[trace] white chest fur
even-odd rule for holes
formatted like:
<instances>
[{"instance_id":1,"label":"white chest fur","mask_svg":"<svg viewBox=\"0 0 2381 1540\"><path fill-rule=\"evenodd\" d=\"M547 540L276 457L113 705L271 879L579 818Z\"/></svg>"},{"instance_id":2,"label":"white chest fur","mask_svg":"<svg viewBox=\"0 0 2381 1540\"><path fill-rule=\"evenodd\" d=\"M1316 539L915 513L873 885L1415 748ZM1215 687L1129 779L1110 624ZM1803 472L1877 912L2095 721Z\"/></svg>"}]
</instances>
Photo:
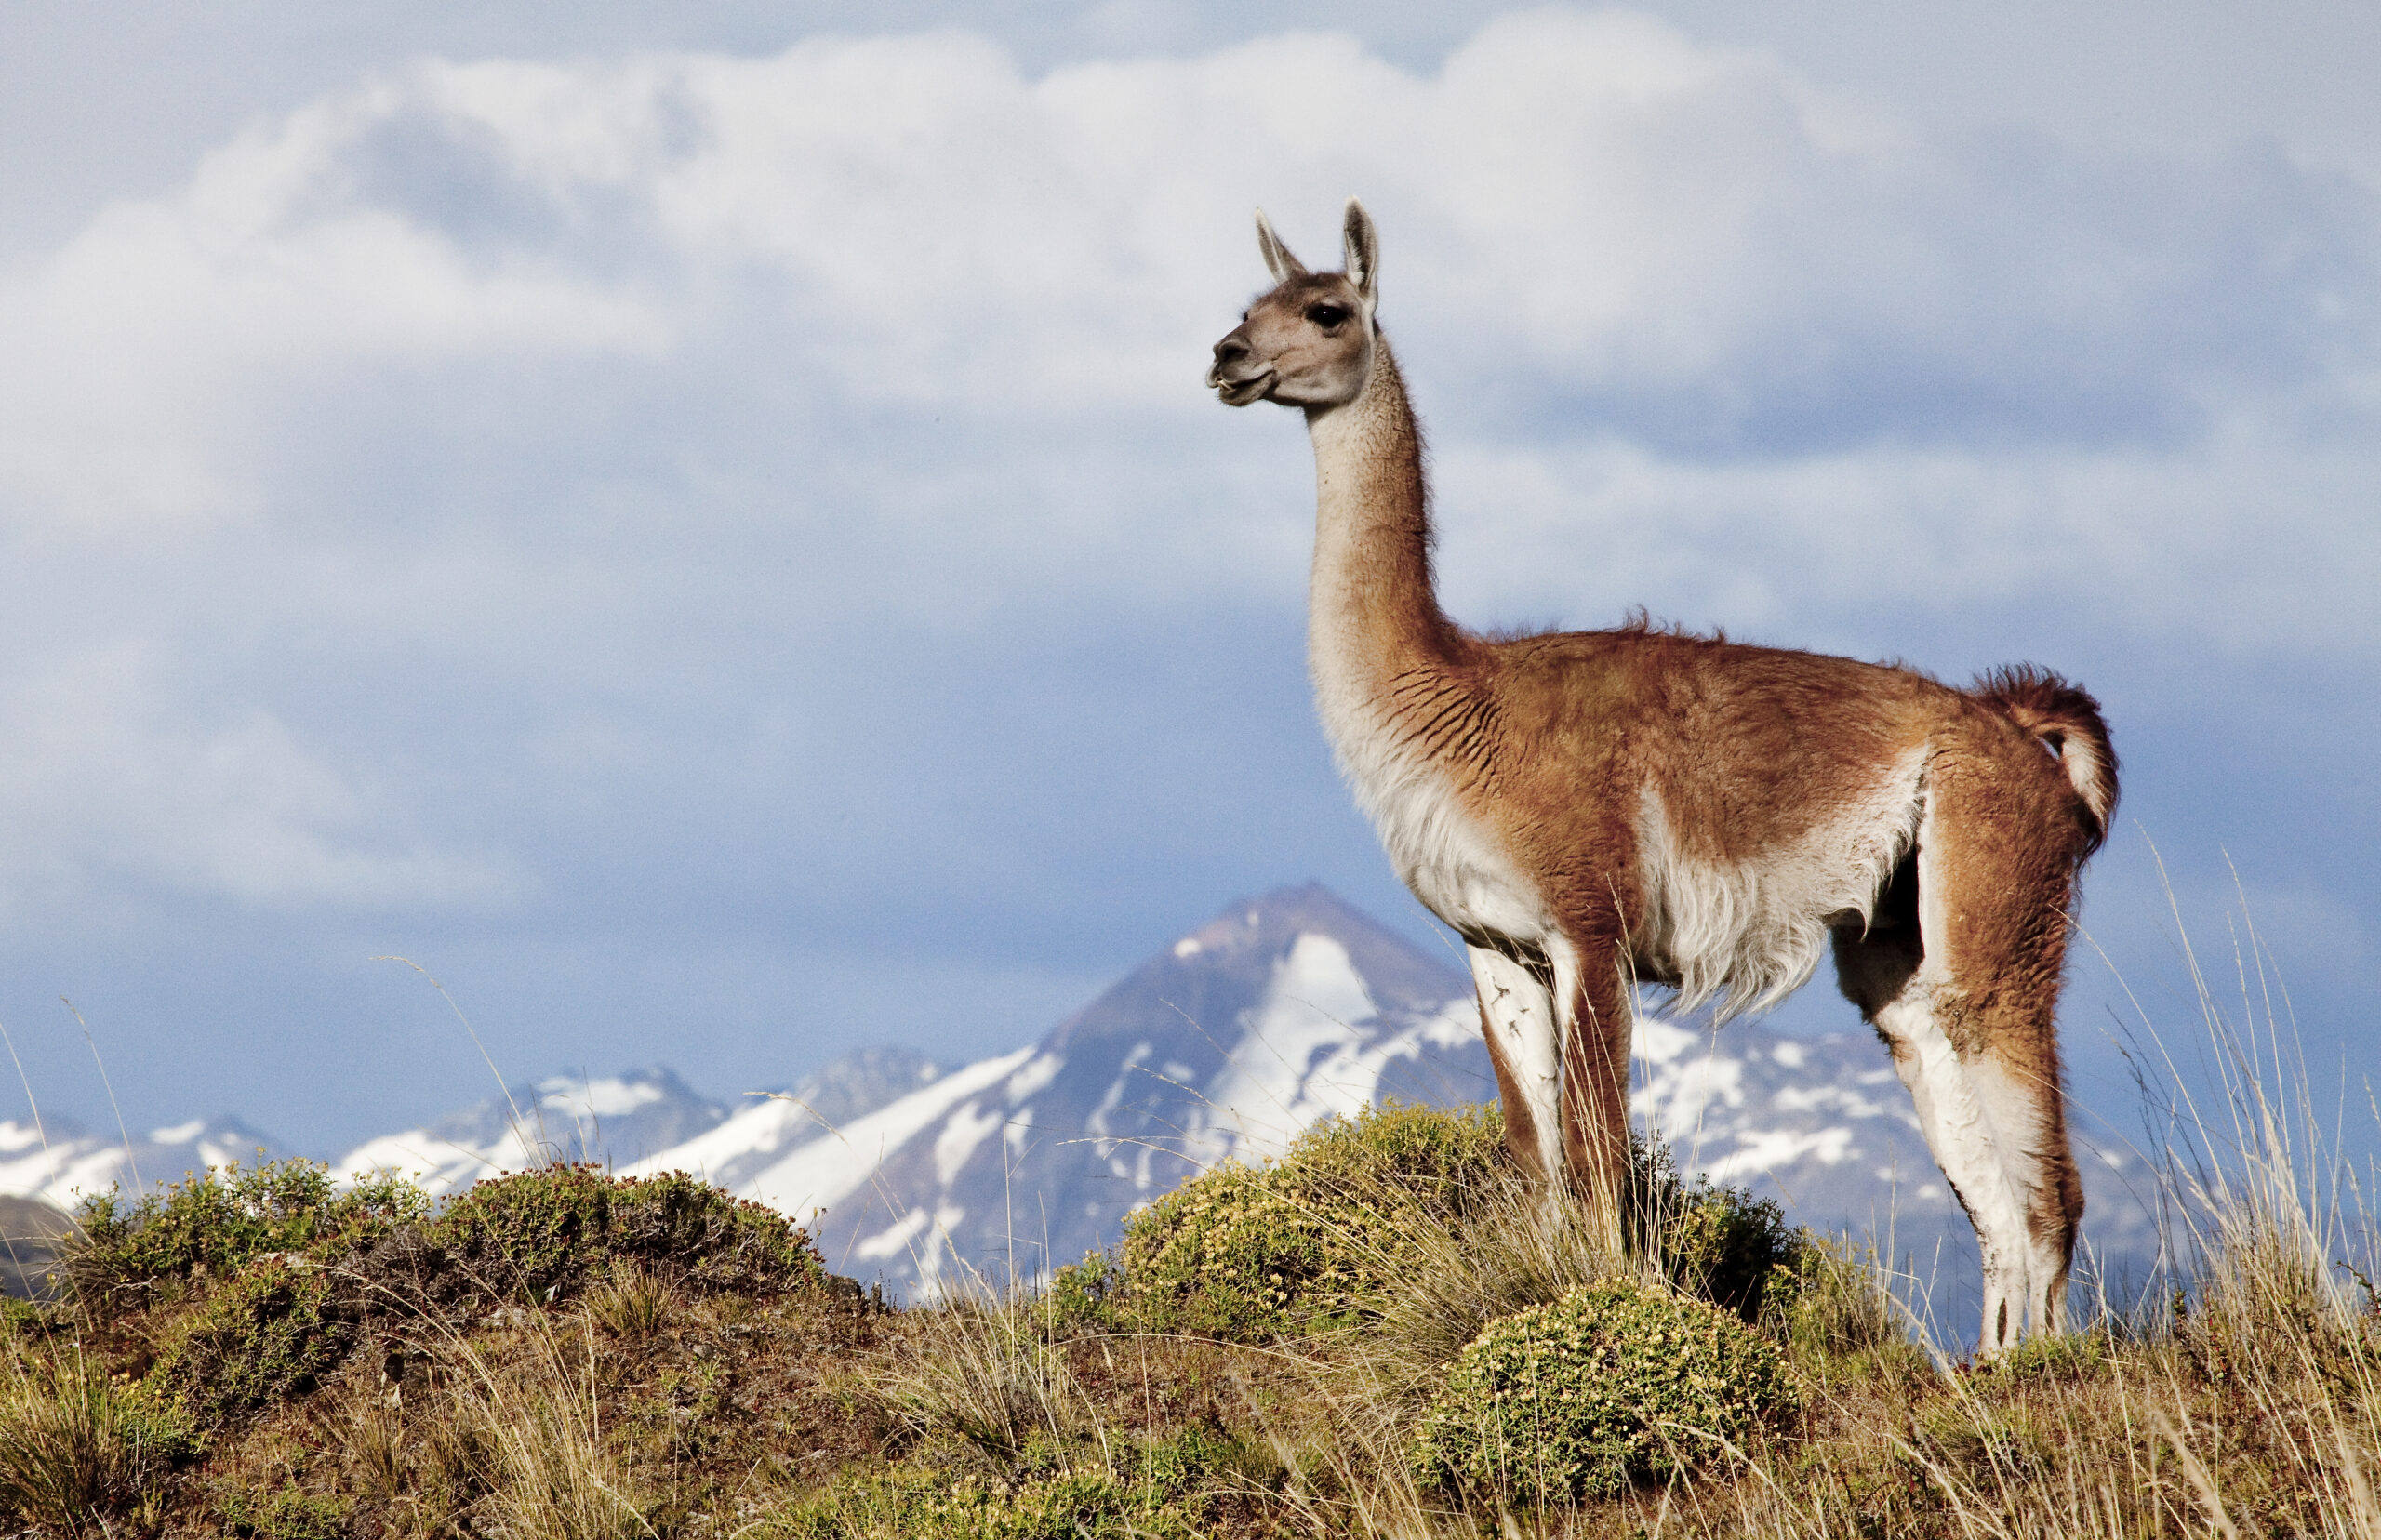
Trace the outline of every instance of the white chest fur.
<instances>
[{"instance_id":1,"label":"white chest fur","mask_svg":"<svg viewBox=\"0 0 2381 1540\"><path fill-rule=\"evenodd\" d=\"M1398 737L1384 717L1319 650L1313 661L1319 710L1339 763L1402 880L1427 908L1470 941L1501 937L1542 949L1554 935L1553 917L1535 886L1459 800L1446 774Z\"/></svg>"}]
</instances>

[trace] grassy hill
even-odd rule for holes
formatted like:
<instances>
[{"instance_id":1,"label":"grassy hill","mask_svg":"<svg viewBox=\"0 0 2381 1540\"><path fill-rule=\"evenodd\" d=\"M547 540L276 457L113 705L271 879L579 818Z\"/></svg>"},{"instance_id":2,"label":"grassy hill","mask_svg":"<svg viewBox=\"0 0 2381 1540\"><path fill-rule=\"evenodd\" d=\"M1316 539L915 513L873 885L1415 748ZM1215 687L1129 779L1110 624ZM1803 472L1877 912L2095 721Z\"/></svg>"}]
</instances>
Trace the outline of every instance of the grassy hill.
<instances>
[{"instance_id":1,"label":"grassy hill","mask_svg":"<svg viewBox=\"0 0 2381 1540\"><path fill-rule=\"evenodd\" d=\"M1221 1167L1136 1215L1120 1244L1031 1291L991 1280L939 1303L900 1308L827 1270L784 1218L680 1175L631 1181L568 1165L483 1184L439 1208L397 1180L341 1190L303 1162L215 1172L137 1205L89 1204L52 1301L9 1305L0 1368L0 1512L33 1533L269 1536L758 1537L1612 1534L2013 1535L2381 1533L2381 1348L2367 1292L2274 1140L2246 1144L2229 1174L2192 1177L2193 1263L2172 1290L2122 1310L2090 1300L2081 1332L1980 1364L1948 1361L1918 1341L1874 1255L1784 1226L1772 1206L1682 1182L1658 1157L1641 1156L1621 1233L1601 1233L1514 1180L1486 1112L1390 1108L1321 1128L1266 1168Z\"/></svg>"}]
</instances>

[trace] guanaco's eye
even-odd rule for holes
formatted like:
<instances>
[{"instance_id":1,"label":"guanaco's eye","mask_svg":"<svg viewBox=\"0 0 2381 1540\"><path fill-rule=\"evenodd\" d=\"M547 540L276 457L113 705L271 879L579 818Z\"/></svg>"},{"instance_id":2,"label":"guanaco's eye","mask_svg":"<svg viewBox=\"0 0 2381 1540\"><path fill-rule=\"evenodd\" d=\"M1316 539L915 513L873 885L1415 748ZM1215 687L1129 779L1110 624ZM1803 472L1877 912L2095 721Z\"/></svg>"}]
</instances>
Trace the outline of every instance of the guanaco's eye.
<instances>
[{"instance_id":1,"label":"guanaco's eye","mask_svg":"<svg viewBox=\"0 0 2381 1540\"><path fill-rule=\"evenodd\" d=\"M1325 330L1334 329L1349 318L1350 312L1345 307L1329 303L1318 303L1306 310L1305 317L1309 322Z\"/></svg>"}]
</instances>

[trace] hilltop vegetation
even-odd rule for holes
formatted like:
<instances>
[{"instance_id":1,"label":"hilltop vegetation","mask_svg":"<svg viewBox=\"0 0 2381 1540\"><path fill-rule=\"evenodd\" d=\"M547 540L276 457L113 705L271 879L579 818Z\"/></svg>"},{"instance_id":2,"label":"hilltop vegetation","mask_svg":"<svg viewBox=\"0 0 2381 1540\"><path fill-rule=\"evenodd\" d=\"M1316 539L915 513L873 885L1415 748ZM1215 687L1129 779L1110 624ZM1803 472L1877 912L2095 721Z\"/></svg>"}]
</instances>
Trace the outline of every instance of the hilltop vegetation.
<instances>
[{"instance_id":1,"label":"hilltop vegetation","mask_svg":"<svg viewBox=\"0 0 2381 1540\"><path fill-rule=\"evenodd\" d=\"M2374 1533L2370 1477L2381 1434L2381 1337L2280 1166L2261 1183L2209 1188L2197 1270L2175 1296L1981 1366L1941 1361L1915 1340L1875 1257L1785 1225L1773 1206L1682 1180L1658 1155L1641 1152L1619 1246L1514 1179L1486 1113L1390 1107L1318 1130L1265 1168L1220 1167L1135 1216L1115 1250L1062 1269L1040 1291L985 1283L906 1309L831 1273L784 1218L680 1175L629 1181L566 1165L485 1183L439 1209L397 1179L341 1191L303 1162L210 1173L142 1202L88 1205L59 1299L8 1310L0 1378L0 1512L33 1533L256 1536L292 1540L437 1535L609 1540L648 1535L1042 1537L1556 1534Z\"/></svg>"}]
</instances>

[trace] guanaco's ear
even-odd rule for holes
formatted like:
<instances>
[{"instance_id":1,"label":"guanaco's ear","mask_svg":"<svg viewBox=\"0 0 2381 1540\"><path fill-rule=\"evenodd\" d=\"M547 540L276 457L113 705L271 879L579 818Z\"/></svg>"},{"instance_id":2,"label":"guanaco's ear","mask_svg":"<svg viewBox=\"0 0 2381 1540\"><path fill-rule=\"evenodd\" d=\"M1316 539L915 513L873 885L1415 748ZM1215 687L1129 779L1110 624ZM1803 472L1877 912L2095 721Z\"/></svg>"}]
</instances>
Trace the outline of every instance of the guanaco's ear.
<instances>
[{"instance_id":1,"label":"guanaco's ear","mask_svg":"<svg viewBox=\"0 0 2381 1540\"><path fill-rule=\"evenodd\" d=\"M1270 272L1277 284L1306 274L1308 270L1289 250L1274 232L1265 213L1260 209L1256 212L1257 230L1261 254Z\"/></svg>"},{"instance_id":2,"label":"guanaco's ear","mask_svg":"<svg viewBox=\"0 0 2381 1540\"><path fill-rule=\"evenodd\" d=\"M1344 272L1368 305L1377 299L1377 236L1372 220L1358 200L1350 196L1346 206L1344 217Z\"/></svg>"}]
</instances>

